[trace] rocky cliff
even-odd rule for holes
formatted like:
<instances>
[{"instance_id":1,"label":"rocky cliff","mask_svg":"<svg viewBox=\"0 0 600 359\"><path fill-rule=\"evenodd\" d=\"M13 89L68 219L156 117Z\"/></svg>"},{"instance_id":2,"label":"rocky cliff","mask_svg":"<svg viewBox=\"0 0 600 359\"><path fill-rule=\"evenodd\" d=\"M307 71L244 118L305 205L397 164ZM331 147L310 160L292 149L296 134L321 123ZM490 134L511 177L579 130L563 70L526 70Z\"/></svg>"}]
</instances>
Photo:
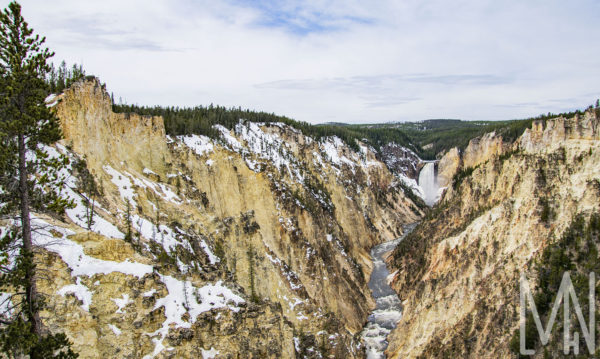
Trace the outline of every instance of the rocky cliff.
<instances>
[{"instance_id":1,"label":"rocky cliff","mask_svg":"<svg viewBox=\"0 0 600 359\"><path fill-rule=\"evenodd\" d=\"M511 144L507 142L503 141L503 137L494 132L490 132L470 140L466 148L462 151L455 147L443 154L438 164L438 182L441 187L446 187L452 184L453 178L459 170L473 168L489 160L494 157L502 154L511 148Z\"/></svg>"},{"instance_id":2,"label":"rocky cliff","mask_svg":"<svg viewBox=\"0 0 600 359\"><path fill-rule=\"evenodd\" d=\"M462 161L459 149L455 147L444 154L438 163L438 172L437 177L438 183L440 187L446 187L452 184L453 177L457 172L462 165Z\"/></svg>"},{"instance_id":3,"label":"rocky cliff","mask_svg":"<svg viewBox=\"0 0 600 359\"><path fill-rule=\"evenodd\" d=\"M367 283L371 269L369 250L373 245L399 236L403 225L418 220L423 213L407 197L387 168L366 145L356 153L334 136L317 141L286 125L241 122L232 129L216 126L222 136L216 139L195 135L173 137L166 135L162 118L113 113L109 96L96 79L78 83L51 101L60 119L65 139L49 151L71 157L70 178L63 191L74 201L75 208L69 209L63 219L37 215L39 255L43 264L42 272L52 275L40 277L40 289L47 295L49 307L42 317L48 329L65 331L81 358L121 357L126 358L226 358L363 357L359 334L374 304ZM99 192L94 194L83 185L85 177L96 182Z\"/></svg>"},{"instance_id":4,"label":"rocky cliff","mask_svg":"<svg viewBox=\"0 0 600 359\"><path fill-rule=\"evenodd\" d=\"M418 173L422 165L422 161L419 156L409 149L396 143L391 142L385 145L381 146L380 151L379 150L381 159L393 173L414 179L418 179Z\"/></svg>"},{"instance_id":5,"label":"rocky cliff","mask_svg":"<svg viewBox=\"0 0 600 359\"><path fill-rule=\"evenodd\" d=\"M449 151L446 168L470 169L455 178L454 186L450 186L441 202L413 232L394 251L389 263L397 271L392 282L404 304L403 318L389 338L388 356L392 358L440 358L444 357L485 358L511 357L509 342L519 324L519 277L521 272L530 270L545 248L563 233L577 213L587 217L600 207L600 122L595 111L591 110L572 118L557 118L546 121L537 121L509 148L492 134L472 142L461 158Z\"/></svg>"}]
</instances>

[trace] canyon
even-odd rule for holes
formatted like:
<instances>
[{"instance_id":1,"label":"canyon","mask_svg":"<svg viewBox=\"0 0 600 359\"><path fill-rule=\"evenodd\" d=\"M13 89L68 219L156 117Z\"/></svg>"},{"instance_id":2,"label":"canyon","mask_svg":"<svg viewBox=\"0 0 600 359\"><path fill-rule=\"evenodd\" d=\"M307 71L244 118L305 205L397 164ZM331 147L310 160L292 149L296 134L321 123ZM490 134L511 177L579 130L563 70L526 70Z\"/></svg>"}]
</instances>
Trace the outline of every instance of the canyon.
<instances>
[{"instance_id":1,"label":"canyon","mask_svg":"<svg viewBox=\"0 0 600 359\"><path fill-rule=\"evenodd\" d=\"M511 357L510 342L518 325L518 277L523 271L533 274L534 264L549 244L566 230L577 213L588 217L600 207L600 141L598 113L593 108L572 118L561 117L536 121L516 139L506 140L499 131L472 138L466 148L449 148L433 160L421 160L413 150L392 142L376 149L365 140L352 147L336 136L313 137L290 125L240 120L231 128L215 124L218 137L167 134L163 117L113 112L111 97L97 78L86 78L46 101L58 116L64 139L46 149L51 156L70 159L62 192L75 204L62 215L34 214L36 257L41 267L38 288L48 300L41 319L49 332L64 332L81 358L352 358ZM97 194L84 185L91 181L97 185ZM0 223L2 232L10 223Z\"/></svg>"}]
</instances>

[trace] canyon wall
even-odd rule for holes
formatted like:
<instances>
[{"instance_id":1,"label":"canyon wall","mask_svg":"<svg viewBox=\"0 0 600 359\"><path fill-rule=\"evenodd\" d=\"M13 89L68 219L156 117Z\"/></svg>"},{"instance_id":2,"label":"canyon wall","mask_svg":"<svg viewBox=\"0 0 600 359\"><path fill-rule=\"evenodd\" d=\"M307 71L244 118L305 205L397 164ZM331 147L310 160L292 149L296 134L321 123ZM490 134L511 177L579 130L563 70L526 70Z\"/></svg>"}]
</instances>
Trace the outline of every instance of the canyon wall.
<instances>
[{"instance_id":1,"label":"canyon wall","mask_svg":"<svg viewBox=\"0 0 600 359\"><path fill-rule=\"evenodd\" d=\"M61 218L37 215L36 222L42 229L36 237L44 272L52 275L40 278L40 288L49 298L43 317L47 329L65 332L82 358L122 357L133 358L228 357L232 358L363 357L359 334L374 304L367 283L371 270L370 247L400 235L404 224L416 222L423 214L398 185L394 176L366 145L356 153L335 136L317 141L286 125L253 123L241 120L232 130L218 126L219 139L197 135L167 136L162 118L112 112L109 96L97 79L79 82L51 101L63 128L64 139L50 151L71 158L70 179L63 190L76 204ZM87 169L100 190L94 196L83 184ZM88 213L93 201L95 213Z\"/></svg>"},{"instance_id":2,"label":"canyon wall","mask_svg":"<svg viewBox=\"0 0 600 359\"><path fill-rule=\"evenodd\" d=\"M600 133L598 116L593 109L572 118L557 118L546 121L537 121L514 143L508 146L491 134L471 143L462 158L463 168L470 167L473 173L457 179L455 186L449 186L443 199L411 234L398 246L388 261L395 274L392 284L404 303L403 318L389 338L388 354L390 358L497 358L514 356L509 347L510 340L519 325L519 275L530 270L545 248L568 228L576 214L587 216L600 208ZM450 151L446 162L457 168L456 154Z\"/></svg>"}]
</instances>

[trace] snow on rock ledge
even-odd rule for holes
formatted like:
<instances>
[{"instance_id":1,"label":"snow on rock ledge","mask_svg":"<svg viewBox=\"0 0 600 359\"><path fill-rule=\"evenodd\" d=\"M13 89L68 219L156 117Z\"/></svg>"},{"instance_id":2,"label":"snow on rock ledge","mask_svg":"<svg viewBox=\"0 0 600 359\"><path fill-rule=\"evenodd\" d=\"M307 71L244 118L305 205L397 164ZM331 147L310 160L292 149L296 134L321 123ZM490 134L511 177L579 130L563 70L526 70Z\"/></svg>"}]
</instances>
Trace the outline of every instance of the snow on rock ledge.
<instances>
[{"instance_id":1,"label":"snow on rock ledge","mask_svg":"<svg viewBox=\"0 0 600 359\"><path fill-rule=\"evenodd\" d=\"M34 222L40 229L36 231L34 239L35 244L59 255L70 269L72 277L76 278L76 284L71 284L63 287L57 291L58 295L74 294L82 303L81 308L88 313L92 304L94 292L82 283L82 277L86 276L90 278L99 275L106 275L115 272L140 278L155 272L154 268L149 265L128 260L121 262L103 260L87 255L84 251L83 246L67 238L75 233L69 230L58 226L54 226L40 219L36 218ZM154 352L144 358L152 358L167 348L162 344L173 324L177 328L190 328L201 313L220 308L226 308L235 312L239 311L238 305L245 302L243 298L236 294L219 281L214 284L208 284L198 287L190 281L185 281L166 275L159 275L160 281L165 285L168 294L156 301L154 309L164 307L165 319L160 329L150 334L155 344ZM112 298L117 307L116 313L124 314L124 308L132 302L128 293L122 293L122 298Z\"/></svg>"}]
</instances>

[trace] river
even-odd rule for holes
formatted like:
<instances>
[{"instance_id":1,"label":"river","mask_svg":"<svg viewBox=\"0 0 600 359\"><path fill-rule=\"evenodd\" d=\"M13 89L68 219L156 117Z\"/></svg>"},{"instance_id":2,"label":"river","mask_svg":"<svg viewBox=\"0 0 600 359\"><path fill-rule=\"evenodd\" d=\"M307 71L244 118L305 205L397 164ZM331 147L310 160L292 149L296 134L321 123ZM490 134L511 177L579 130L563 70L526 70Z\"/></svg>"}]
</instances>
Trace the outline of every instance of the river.
<instances>
[{"instance_id":1,"label":"river","mask_svg":"<svg viewBox=\"0 0 600 359\"><path fill-rule=\"evenodd\" d=\"M385 255L396 247L401 240L416 227L416 223L405 226L405 232L402 237L396 239L376 246L371 250L371 256L373 260L373 270L368 285L376 302L376 307L369 317L368 322L362 333L363 340L366 347L367 359L378 359L385 358L384 352L388 345L387 336L396 326L402 315L402 309L400 300L395 292L388 284L388 277L390 274L384 261Z\"/></svg>"}]
</instances>

